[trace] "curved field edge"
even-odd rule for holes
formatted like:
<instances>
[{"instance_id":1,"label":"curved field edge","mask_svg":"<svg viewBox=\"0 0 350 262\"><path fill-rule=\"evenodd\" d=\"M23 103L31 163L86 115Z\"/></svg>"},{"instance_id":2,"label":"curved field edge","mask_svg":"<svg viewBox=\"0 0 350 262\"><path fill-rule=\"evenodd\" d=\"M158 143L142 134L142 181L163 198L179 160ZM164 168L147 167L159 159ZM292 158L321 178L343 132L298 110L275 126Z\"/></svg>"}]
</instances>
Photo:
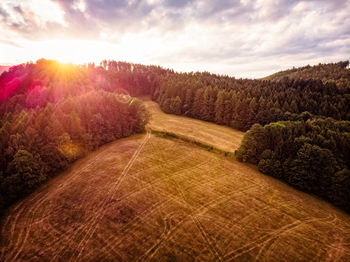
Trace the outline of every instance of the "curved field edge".
<instances>
[{"instance_id":1,"label":"curved field edge","mask_svg":"<svg viewBox=\"0 0 350 262\"><path fill-rule=\"evenodd\" d=\"M180 137L206 145L212 146L221 151L234 153L235 150L239 147L244 134L243 132L224 126L200 120L177 115L169 114L164 113L156 102L152 101L147 97L143 97L143 101L146 108L152 117L146 127L157 131L175 134Z\"/></svg>"},{"instance_id":2,"label":"curved field edge","mask_svg":"<svg viewBox=\"0 0 350 262\"><path fill-rule=\"evenodd\" d=\"M178 139L188 143L190 143L203 149L209 152L215 153L222 154L226 156L234 157L234 153L227 151L222 150L218 148L213 145L201 142L192 138L189 138L185 136L176 134L176 133L165 131L161 131L153 129L150 129L150 132L155 135L159 137L171 139Z\"/></svg>"},{"instance_id":3,"label":"curved field edge","mask_svg":"<svg viewBox=\"0 0 350 262\"><path fill-rule=\"evenodd\" d=\"M225 261L240 260L300 260L317 261L321 260L346 261L350 260L350 220L349 216L318 199L294 189L270 177L265 176L248 166L218 154L212 154L190 143L146 134L123 139L105 146L73 165L71 169L10 209L1 223L0 246L1 261L46 261L100 261L107 260L130 261L162 261L171 259L208 261L219 260Z\"/></svg>"}]
</instances>

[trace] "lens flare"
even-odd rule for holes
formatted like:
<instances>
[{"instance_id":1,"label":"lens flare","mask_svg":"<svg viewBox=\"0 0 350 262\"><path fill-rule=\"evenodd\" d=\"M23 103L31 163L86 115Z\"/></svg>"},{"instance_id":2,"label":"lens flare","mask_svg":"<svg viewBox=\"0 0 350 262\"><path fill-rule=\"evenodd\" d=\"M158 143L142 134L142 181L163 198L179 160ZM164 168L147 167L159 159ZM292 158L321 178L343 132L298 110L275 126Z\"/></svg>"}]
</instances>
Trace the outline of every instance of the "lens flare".
<instances>
[{"instance_id":1,"label":"lens flare","mask_svg":"<svg viewBox=\"0 0 350 262\"><path fill-rule=\"evenodd\" d=\"M58 148L61 153L66 157L69 159L76 159L83 155L85 151L83 146L78 143L74 143L73 141L67 141L61 144L60 144Z\"/></svg>"},{"instance_id":2,"label":"lens flare","mask_svg":"<svg viewBox=\"0 0 350 262\"><path fill-rule=\"evenodd\" d=\"M124 89L121 88L117 90L117 101L118 101L125 104L129 104L132 99L132 98L128 92Z\"/></svg>"}]
</instances>

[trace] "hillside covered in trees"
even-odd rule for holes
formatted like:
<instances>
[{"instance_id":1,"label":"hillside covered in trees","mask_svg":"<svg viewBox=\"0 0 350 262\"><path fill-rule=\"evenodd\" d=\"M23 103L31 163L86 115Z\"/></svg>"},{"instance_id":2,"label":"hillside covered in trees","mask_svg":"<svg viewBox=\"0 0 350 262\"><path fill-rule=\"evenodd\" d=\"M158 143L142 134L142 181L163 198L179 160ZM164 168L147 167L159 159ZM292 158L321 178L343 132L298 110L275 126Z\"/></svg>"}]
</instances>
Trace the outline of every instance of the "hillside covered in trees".
<instances>
[{"instance_id":1,"label":"hillside covered in trees","mask_svg":"<svg viewBox=\"0 0 350 262\"><path fill-rule=\"evenodd\" d=\"M115 90L111 92L111 81L106 77L104 68L91 66L87 67L70 65L63 65L55 61L41 59L35 64L25 64L14 67L0 76L0 210L29 193L58 172L65 169L71 162L81 157L86 153L104 144L135 133L143 132L147 119L147 114L141 102L126 95L122 87L126 81L122 77L118 78L119 82L113 83Z\"/></svg>"},{"instance_id":2,"label":"hillside covered in trees","mask_svg":"<svg viewBox=\"0 0 350 262\"><path fill-rule=\"evenodd\" d=\"M342 62L325 64L320 64L313 66L308 65L303 67L290 69L288 70L278 72L264 78L266 80L279 81L287 77L291 79L306 79L321 80L326 82L330 80L336 81L339 84L350 79L349 61L340 61Z\"/></svg>"},{"instance_id":3,"label":"hillside covered in trees","mask_svg":"<svg viewBox=\"0 0 350 262\"><path fill-rule=\"evenodd\" d=\"M293 121L313 115L331 117L337 120L350 120L350 78L340 86L334 81L323 82L319 80L297 80L286 78L280 81L238 79L206 73L184 73L182 74L171 74L160 79L157 87L153 92L153 99L159 103L163 111L170 113L179 114L232 127L246 132L255 122L263 125L273 122L283 120Z\"/></svg>"},{"instance_id":4,"label":"hillside covered in trees","mask_svg":"<svg viewBox=\"0 0 350 262\"><path fill-rule=\"evenodd\" d=\"M301 190L315 194L327 200L348 212L350 212L350 130L350 121L337 121L331 118L312 118L307 120L293 121L282 121L268 124L263 127L256 123L244 136L241 146L236 152L237 159L244 162L249 162L258 165L261 172L283 180L289 184Z\"/></svg>"}]
</instances>

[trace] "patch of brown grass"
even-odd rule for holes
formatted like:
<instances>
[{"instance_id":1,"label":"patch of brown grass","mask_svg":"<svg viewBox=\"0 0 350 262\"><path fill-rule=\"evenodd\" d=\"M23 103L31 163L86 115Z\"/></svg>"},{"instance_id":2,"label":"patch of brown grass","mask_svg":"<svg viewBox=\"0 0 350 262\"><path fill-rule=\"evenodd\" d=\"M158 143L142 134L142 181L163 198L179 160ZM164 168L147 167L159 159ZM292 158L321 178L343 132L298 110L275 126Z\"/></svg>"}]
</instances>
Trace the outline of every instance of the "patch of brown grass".
<instances>
[{"instance_id":1,"label":"patch of brown grass","mask_svg":"<svg viewBox=\"0 0 350 262\"><path fill-rule=\"evenodd\" d=\"M221 150L227 152L233 152L239 147L244 134L243 132L224 126L191 118L164 113L159 107L157 103L146 98L145 97L144 102L146 107L151 114L151 119L148 125L149 128L153 130L171 132L183 137L206 144L212 145Z\"/></svg>"}]
</instances>

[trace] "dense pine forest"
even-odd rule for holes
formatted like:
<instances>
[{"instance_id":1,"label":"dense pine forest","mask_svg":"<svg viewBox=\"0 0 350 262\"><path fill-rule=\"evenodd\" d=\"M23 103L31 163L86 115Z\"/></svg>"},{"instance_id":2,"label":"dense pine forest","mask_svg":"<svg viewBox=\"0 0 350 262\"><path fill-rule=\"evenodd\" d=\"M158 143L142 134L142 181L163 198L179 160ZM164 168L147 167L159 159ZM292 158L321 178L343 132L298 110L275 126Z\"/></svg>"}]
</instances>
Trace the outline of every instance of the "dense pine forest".
<instances>
[{"instance_id":1,"label":"dense pine forest","mask_svg":"<svg viewBox=\"0 0 350 262\"><path fill-rule=\"evenodd\" d=\"M238 79L206 73L194 73L172 74L161 79L158 87L153 93L153 99L157 101L165 112L184 115L229 126L244 131L248 130L254 123L264 124L282 120L297 120L307 114L331 117L337 120L350 120L350 80L349 70L342 67L348 77L346 82L343 78L338 81L332 79L324 81L309 79L290 79L286 77L279 81ZM348 66L344 61L343 66ZM318 66L313 68L318 71ZM335 63L336 68L340 67Z\"/></svg>"},{"instance_id":2,"label":"dense pine forest","mask_svg":"<svg viewBox=\"0 0 350 262\"><path fill-rule=\"evenodd\" d=\"M293 79L308 79L328 81L330 80L337 81L338 84L346 83L350 78L350 70L345 70L349 65L349 61L342 61L337 63L321 64L313 66L308 65L303 67L290 69L273 74L264 78L266 80L270 80L277 81L281 80L286 77Z\"/></svg>"},{"instance_id":3,"label":"dense pine forest","mask_svg":"<svg viewBox=\"0 0 350 262\"><path fill-rule=\"evenodd\" d=\"M232 77L206 73L179 73L158 67L103 60L99 66L92 64L85 66L62 65L54 61L41 59L36 64L30 63L14 67L0 76L0 144L0 183L1 189L0 202L3 207L28 193L79 157L105 143L143 131L148 117L141 103L133 97L148 95L159 104L163 112L191 117L224 125L247 132L240 148L236 153L238 160L257 164L260 171L278 178L302 190L318 195L349 212L350 200L350 111L350 73L348 61L331 64L323 64L284 71L260 80L236 79Z\"/></svg>"},{"instance_id":4,"label":"dense pine forest","mask_svg":"<svg viewBox=\"0 0 350 262\"><path fill-rule=\"evenodd\" d=\"M349 169L350 161L350 121L338 121L331 118L316 118L306 120L292 121L281 121L268 124L263 127L256 123L244 136L241 146L236 152L237 159L241 161L257 164L261 172L283 180L295 187L304 191L312 193L321 197L344 209L345 211L350 212L350 173Z\"/></svg>"}]
</instances>

